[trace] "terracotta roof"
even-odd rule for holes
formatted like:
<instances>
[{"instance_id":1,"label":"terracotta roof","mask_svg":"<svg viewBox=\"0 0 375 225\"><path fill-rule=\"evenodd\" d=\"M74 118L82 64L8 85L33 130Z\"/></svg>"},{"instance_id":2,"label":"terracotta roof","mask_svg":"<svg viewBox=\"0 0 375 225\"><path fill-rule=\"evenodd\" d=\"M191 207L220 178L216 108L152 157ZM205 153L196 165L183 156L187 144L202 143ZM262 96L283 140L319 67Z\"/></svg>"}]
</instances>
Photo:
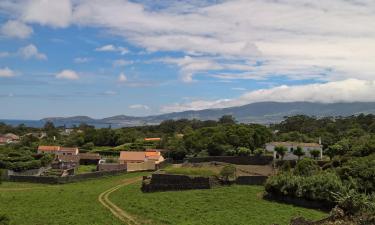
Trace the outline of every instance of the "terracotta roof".
<instances>
[{"instance_id":1,"label":"terracotta roof","mask_svg":"<svg viewBox=\"0 0 375 225\"><path fill-rule=\"evenodd\" d=\"M158 151L147 151L146 149L145 155L146 157L155 156L160 156L160 152Z\"/></svg>"},{"instance_id":2,"label":"terracotta roof","mask_svg":"<svg viewBox=\"0 0 375 225\"><path fill-rule=\"evenodd\" d=\"M159 141L162 139L160 138L144 138L144 141Z\"/></svg>"},{"instance_id":3,"label":"terracotta roof","mask_svg":"<svg viewBox=\"0 0 375 225\"><path fill-rule=\"evenodd\" d=\"M8 143L8 141L9 139L4 137L0 137L0 143Z\"/></svg>"},{"instance_id":4,"label":"terracotta roof","mask_svg":"<svg viewBox=\"0 0 375 225\"><path fill-rule=\"evenodd\" d=\"M323 146L317 143L307 143L291 142L272 142L270 143L266 143L269 144L276 146L292 146L309 147L321 147Z\"/></svg>"},{"instance_id":5,"label":"terracotta roof","mask_svg":"<svg viewBox=\"0 0 375 225\"><path fill-rule=\"evenodd\" d=\"M121 151L119 160L130 161L144 161L146 158L145 152L127 151Z\"/></svg>"},{"instance_id":6,"label":"terracotta roof","mask_svg":"<svg viewBox=\"0 0 375 225\"><path fill-rule=\"evenodd\" d=\"M9 138L13 140L18 140L21 138L17 135L12 133L8 133L4 135L4 137Z\"/></svg>"},{"instance_id":7,"label":"terracotta roof","mask_svg":"<svg viewBox=\"0 0 375 225\"><path fill-rule=\"evenodd\" d=\"M60 146L39 146L38 149L38 151L58 151L60 150Z\"/></svg>"}]
</instances>

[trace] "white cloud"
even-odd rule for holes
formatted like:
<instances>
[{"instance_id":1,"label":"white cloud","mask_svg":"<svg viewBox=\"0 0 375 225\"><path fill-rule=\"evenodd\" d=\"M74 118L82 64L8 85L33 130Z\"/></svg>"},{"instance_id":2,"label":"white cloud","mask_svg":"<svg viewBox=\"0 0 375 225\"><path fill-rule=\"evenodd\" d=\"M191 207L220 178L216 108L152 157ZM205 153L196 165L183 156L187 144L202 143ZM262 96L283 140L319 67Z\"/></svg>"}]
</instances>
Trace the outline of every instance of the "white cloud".
<instances>
[{"instance_id":1,"label":"white cloud","mask_svg":"<svg viewBox=\"0 0 375 225\"><path fill-rule=\"evenodd\" d=\"M26 59L35 58L39 60L46 60L47 58L48 57L44 54L39 52L36 46L32 44L31 44L19 49L19 54Z\"/></svg>"},{"instance_id":2,"label":"white cloud","mask_svg":"<svg viewBox=\"0 0 375 225\"><path fill-rule=\"evenodd\" d=\"M24 39L28 37L33 33L33 29L29 26L19 21L13 20L9 20L1 26L0 31L1 34L11 38L17 38Z\"/></svg>"},{"instance_id":3,"label":"white cloud","mask_svg":"<svg viewBox=\"0 0 375 225\"><path fill-rule=\"evenodd\" d=\"M127 81L127 78L125 74L123 73L121 73L118 78L118 81L123 83Z\"/></svg>"},{"instance_id":4,"label":"white cloud","mask_svg":"<svg viewBox=\"0 0 375 225\"><path fill-rule=\"evenodd\" d=\"M59 79L76 80L78 80L80 78L77 72L76 72L72 70L69 70L65 69L67 70L62 70L62 71L56 74L56 78Z\"/></svg>"},{"instance_id":5,"label":"white cloud","mask_svg":"<svg viewBox=\"0 0 375 225\"><path fill-rule=\"evenodd\" d=\"M90 61L91 61L91 59L86 57L76 57L78 58L74 58L74 62L77 63L86 63Z\"/></svg>"},{"instance_id":6,"label":"white cloud","mask_svg":"<svg viewBox=\"0 0 375 225\"><path fill-rule=\"evenodd\" d=\"M119 60L114 60L112 64L114 67L122 67L124 66L133 64L133 61L124 60L122 59L117 59Z\"/></svg>"},{"instance_id":7,"label":"white cloud","mask_svg":"<svg viewBox=\"0 0 375 225\"><path fill-rule=\"evenodd\" d=\"M7 67L3 68L0 68L0 77L11 77L15 76L15 72Z\"/></svg>"},{"instance_id":8,"label":"white cloud","mask_svg":"<svg viewBox=\"0 0 375 225\"><path fill-rule=\"evenodd\" d=\"M92 27L102 29L113 35L123 37L126 41L149 51L161 51L182 52L194 59L207 61L210 65L178 65L181 69L181 80L188 82L194 81L195 74L214 70L217 79L261 79L280 75L295 79L312 79L322 81L342 80L352 78L371 80L374 76L375 66L375 13L375 0L347 1L338 0L322 1L300 0L266 1L262 0L202 1L184 1L176 3L164 4L153 1L140 1L136 2L121 0L108 1L104 5L102 0L73 0L73 4L67 0L52 1L42 0L5 0L0 5L0 10L7 12L15 19L27 24L36 23L49 26L62 27L73 25ZM115 51L125 54L128 49L112 45L107 45L97 49L108 51ZM148 4L161 4L163 7L153 7ZM263 63L254 65L255 60ZM235 71L224 71L229 69ZM221 68L217 68L217 63Z\"/></svg>"},{"instance_id":9,"label":"white cloud","mask_svg":"<svg viewBox=\"0 0 375 225\"><path fill-rule=\"evenodd\" d=\"M117 92L109 90L107 91L106 92L105 90L104 95L116 95L117 93Z\"/></svg>"},{"instance_id":10,"label":"white cloud","mask_svg":"<svg viewBox=\"0 0 375 225\"><path fill-rule=\"evenodd\" d=\"M138 109L139 110L140 109L144 110L148 110L151 108L149 106L140 104L133 104L135 105L130 105L129 108L132 109Z\"/></svg>"},{"instance_id":11,"label":"white cloud","mask_svg":"<svg viewBox=\"0 0 375 225\"><path fill-rule=\"evenodd\" d=\"M109 45L105 45L97 48L94 50L101 52L118 52L122 55L124 55L130 52L129 51L127 48L119 46L115 46L111 44Z\"/></svg>"},{"instance_id":12,"label":"white cloud","mask_svg":"<svg viewBox=\"0 0 375 225\"><path fill-rule=\"evenodd\" d=\"M72 17L72 2L69 0L60 0L56 1L46 0L25 0L27 1L18 2L19 6L18 10L19 17L24 21L31 23L36 23L49 26L56 27L66 27L70 24Z\"/></svg>"},{"instance_id":13,"label":"white cloud","mask_svg":"<svg viewBox=\"0 0 375 225\"><path fill-rule=\"evenodd\" d=\"M0 58L4 58L10 56L10 53L8 52L0 52Z\"/></svg>"},{"instance_id":14,"label":"white cloud","mask_svg":"<svg viewBox=\"0 0 375 225\"><path fill-rule=\"evenodd\" d=\"M284 102L298 101L319 102L325 103L342 102L356 102L354 101L368 102L375 101L375 97L374 93L375 87L375 80L371 80L347 79L347 80L327 82L328 83L318 83L302 85L288 86L284 85L267 89L263 89L247 92L237 98L231 99L219 99L211 101L205 100L197 100L185 103L178 103L161 107L161 112L173 112L189 110L198 110L212 108L221 108L245 105L246 104L257 102L271 101Z\"/></svg>"}]
</instances>

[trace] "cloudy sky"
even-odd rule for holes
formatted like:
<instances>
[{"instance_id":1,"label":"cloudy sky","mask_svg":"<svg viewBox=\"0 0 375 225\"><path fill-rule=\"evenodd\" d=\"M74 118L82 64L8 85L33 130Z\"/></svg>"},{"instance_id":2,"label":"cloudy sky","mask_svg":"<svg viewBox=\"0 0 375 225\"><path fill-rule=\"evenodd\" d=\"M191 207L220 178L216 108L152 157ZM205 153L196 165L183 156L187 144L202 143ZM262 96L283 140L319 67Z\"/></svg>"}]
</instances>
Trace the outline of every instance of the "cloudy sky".
<instances>
[{"instance_id":1,"label":"cloudy sky","mask_svg":"<svg viewBox=\"0 0 375 225\"><path fill-rule=\"evenodd\" d=\"M202 0L181 1L167 0L160 1L146 0L0 0L0 119L38 119L48 116L88 115L97 118L121 114L132 115L146 115L185 110L236 106L259 101L296 101L329 102L375 101L375 0L332 0L326 1L288 0L232 0L228 1Z\"/></svg>"}]
</instances>

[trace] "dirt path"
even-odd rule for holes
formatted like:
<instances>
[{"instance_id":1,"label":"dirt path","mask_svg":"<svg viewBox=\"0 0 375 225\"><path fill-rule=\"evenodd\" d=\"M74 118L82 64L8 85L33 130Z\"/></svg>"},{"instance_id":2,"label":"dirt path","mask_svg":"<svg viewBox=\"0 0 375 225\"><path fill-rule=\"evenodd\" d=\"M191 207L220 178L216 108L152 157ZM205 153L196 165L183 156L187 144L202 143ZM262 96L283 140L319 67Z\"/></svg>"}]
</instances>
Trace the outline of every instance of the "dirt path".
<instances>
[{"instance_id":1,"label":"dirt path","mask_svg":"<svg viewBox=\"0 0 375 225\"><path fill-rule=\"evenodd\" d=\"M122 187L136 182L141 181L142 177L137 177L135 178L127 179L121 184L111 188L103 192L99 195L98 199L101 204L112 212L112 214L126 224L131 225L142 225L138 222L137 222L135 218L120 208L112 202L110 201L109 196L109 195L117 190Z\"/></svg>"}]
</instances>

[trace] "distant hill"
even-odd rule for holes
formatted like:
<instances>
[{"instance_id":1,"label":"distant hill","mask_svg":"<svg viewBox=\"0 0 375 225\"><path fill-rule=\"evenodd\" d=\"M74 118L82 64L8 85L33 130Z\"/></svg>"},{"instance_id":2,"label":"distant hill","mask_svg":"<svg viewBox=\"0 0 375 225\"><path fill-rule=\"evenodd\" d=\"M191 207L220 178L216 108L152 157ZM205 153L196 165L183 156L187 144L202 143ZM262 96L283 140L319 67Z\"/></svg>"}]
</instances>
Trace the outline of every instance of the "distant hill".
<instances>
[{"instance_id":1,"label":"distant hill","mask_svg":"<svg viewBox=\"0 0 375 225\"><path fill-rule=\"evenodd\" d=\"M162 121L170 119L188 119L215 120L226 114L233 115L239 122L248 123L256 123L267 124L281 121L286 116L301 114L320 117L329 116L348 116L362 113L367 114L375 114L375 102L332 103L327 104L323 103L301 102L289 102L285 103L277 102L261 102L244 105L245 106L216 109L211 109L179 112L157 115L141 117L137 117L121 115L100 119L94 119L86 116L64 117L54 117L42 119L41 122L52 121L58 125L62 125L66 124L68 126L73 124L86 123L101 127L109 126L110 125L114 127L131 126L137 126L149 124L158 124Z\"/></svg>"}]
</instances>

